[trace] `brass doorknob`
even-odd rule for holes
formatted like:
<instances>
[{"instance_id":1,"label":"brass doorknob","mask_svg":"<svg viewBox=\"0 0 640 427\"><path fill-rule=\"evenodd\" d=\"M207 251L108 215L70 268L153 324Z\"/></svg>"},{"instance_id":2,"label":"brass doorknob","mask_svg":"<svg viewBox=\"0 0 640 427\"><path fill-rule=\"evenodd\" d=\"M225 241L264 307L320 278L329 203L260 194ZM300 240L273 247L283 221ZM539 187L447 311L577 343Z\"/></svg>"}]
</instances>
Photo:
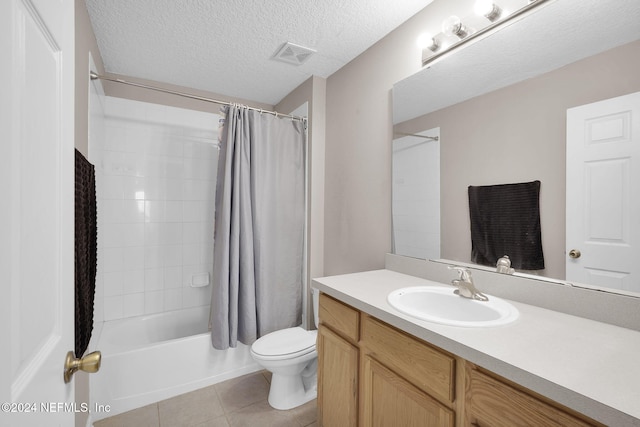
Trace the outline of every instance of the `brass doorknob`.
<instances>
[{"instance_id":1,"label":"brass doorknob","mask_svg":"<svg viewBox=\"0 0 640 427\"><path fill-rule=\"evenodd\" d=\"M575 259L579 258L581 256L581 252L580 251L576 249L571 249L569 253L569 257Z\"/></svg>"},{"instance_id":2,"label":"brass doorknob","mask_svg":"<svg viewBox=\"0 0 640 427\"><path fill-rule=\"evenodd\" d=\"M69 383L74 373L79 370L89 373L94 373L99 370L101 363L101 351L95 351L86 355L80 359L76 358L73 351L69 351L66 356L64 368L64 379L65 383Z\"/></svg>"}]
</instances>

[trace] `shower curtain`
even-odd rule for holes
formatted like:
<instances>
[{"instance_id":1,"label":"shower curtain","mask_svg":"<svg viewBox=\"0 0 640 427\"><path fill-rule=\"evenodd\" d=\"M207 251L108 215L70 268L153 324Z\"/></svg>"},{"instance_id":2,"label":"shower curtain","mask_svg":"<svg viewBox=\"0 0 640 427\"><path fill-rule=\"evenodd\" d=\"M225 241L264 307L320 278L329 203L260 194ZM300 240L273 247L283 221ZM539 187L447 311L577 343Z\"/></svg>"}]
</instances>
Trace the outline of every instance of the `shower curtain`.
<instances>
[{"instance_id":1,"label":"shower curtain","mask_svg":"<svg viewBox=\"0 0 640 427\"><path fill-rule=\"evenodd\" d=\"M302 296L305 208L305 131L303 122L275 116L239 106L225 107L226 118L222 133L217 180L213 280L211 308L211 340L214 348L223 349L236 346L238 341L249 345L261 336L276 330L300 325L302 316Z\"/></svg>"}]
</instances>

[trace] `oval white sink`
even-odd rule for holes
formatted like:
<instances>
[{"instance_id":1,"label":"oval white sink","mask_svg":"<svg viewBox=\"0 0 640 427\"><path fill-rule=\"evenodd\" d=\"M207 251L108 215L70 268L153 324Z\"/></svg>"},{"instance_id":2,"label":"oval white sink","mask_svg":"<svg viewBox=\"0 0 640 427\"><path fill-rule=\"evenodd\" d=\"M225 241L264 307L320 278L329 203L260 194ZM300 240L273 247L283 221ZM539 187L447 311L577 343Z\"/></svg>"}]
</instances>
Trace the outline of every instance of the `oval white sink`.
<instances>
[{"instance_id":1,"label":"oval white sink","mask_svg":"<svg viewBox=\"0 0 640 427\"><path fill-rule=\"evenodd\" d=\"M390 293L387 298L390 305L402 313L419 319L452 326L473 327L483 327L503 325L512 322L518 318L519 312L513 305L497 297L489 296L489 301L479 301L461 297L454 293L454 287L422 286L397 289Z\"/></svg>"}]
</instances>

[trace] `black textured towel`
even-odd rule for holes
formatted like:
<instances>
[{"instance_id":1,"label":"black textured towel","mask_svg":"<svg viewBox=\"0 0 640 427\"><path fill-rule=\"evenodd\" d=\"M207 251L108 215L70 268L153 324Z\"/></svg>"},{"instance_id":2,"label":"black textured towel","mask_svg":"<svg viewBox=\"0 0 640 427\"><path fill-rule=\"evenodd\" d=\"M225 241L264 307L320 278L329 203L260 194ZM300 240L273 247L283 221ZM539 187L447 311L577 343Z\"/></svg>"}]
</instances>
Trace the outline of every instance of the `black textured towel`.
<instances>
[{"instance_id":1,"label":"black textured towel","mask_svg":"<svg viewBox=\"0 0 640 427\"><path fill-rule=\"evenodd\" d=\"M93 316L97 255L97 215L95 181L95 173L94 166L76 149L75 157L75 276L75 354L79 359L87 349L91 336L93 325Z\"/></svg>"},{"instance_id":2,"label":"black textured towel","mask_svg":"<svg viewBox=\"0 0 640 427\"><path fill-rule=\"evenodd\" d=\"M510 257L512 268L526 270L540 270L545 268L542 249L539 204L540 181L533 182L483 186L468 186L471 227L472 251L471 261L482 265L495 266L498 259L506 254Z\"/></svg>"}]
</instances>

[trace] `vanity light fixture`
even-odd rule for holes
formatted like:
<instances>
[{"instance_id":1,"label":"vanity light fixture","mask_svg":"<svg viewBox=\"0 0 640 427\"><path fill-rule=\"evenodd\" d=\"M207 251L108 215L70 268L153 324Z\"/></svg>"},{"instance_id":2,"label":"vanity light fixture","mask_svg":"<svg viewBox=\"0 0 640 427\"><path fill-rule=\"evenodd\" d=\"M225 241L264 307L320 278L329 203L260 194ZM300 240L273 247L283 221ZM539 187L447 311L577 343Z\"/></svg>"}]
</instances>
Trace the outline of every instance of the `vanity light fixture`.
<instances>
[{"instance_id":1,"label":"vanity light fixture","mask_svg":"<svg viewBox=\"0 0 640 427\"><path fill-rule=\"evenodd\" d=\"M450 54L468 43L488 36L502 27L525 17L536 8L552 0L509 0L513 3L517 1L521 4L520 8L512 12L507 13L497 4L492 0L477 0L474 7L476 14L486 17L489 22L484 25L478 23L478 19L472 11L469 15L464 15L462 19L454 14L442 21L441 32L427 39L423 36L420 40L422 51L422 65L427 66L445 55ZM474 28L467 27L463 22L471 22ZM449 40L455 40L454 36L459 39L451 44Z\"/></svg>"},{"instance_id":2,"label":"vanity light fixture","mask_svg":"<svg viewBox=\"0 0 640 427\"><path fill-rule=\"evenodd\" d=\"M502 8L495 3L491 0L476 0L474 8L475 14L486 17L490 22L494 22L498 20L502 16L503 12Z\"/></svg>"}]
</instances>

